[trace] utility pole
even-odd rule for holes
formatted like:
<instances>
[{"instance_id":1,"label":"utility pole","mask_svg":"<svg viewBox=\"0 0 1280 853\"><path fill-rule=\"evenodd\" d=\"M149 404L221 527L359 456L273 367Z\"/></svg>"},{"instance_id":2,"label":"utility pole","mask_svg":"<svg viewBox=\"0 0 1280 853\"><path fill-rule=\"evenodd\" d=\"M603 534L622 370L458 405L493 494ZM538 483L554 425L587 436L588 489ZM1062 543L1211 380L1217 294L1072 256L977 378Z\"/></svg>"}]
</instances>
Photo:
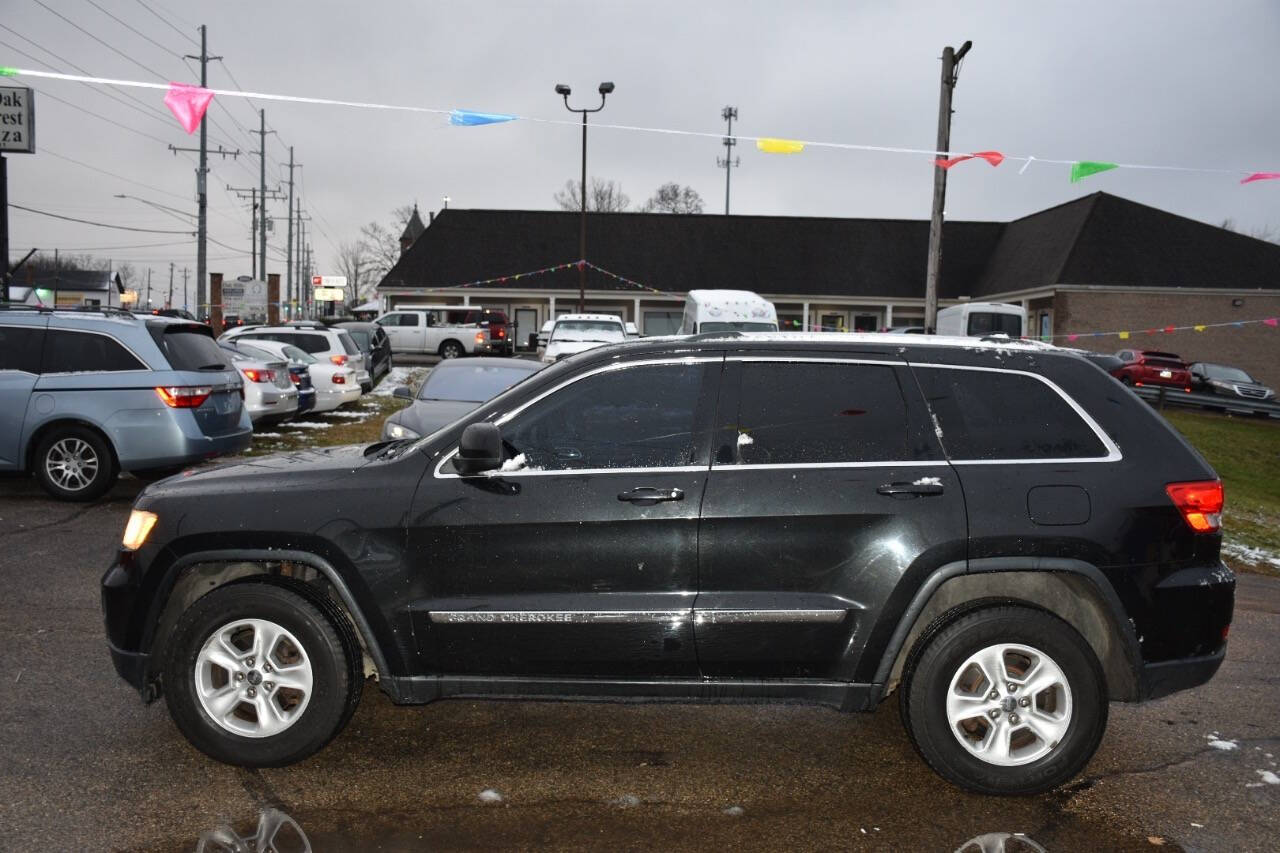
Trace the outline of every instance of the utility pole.
<instances>
[{"instance_id":1,"label":"utility pole","mask_svg":"<svg viewBox=\"0 0 1280 853\"><path fill-rule=\"evenodd\" d=\"M197 174L198 214L197 278L197 315L206 316L208 312L207 287L207 156L207 123L202 119L200 125L199 161ZM200 60L200 84L202 88L207 88L207 64L209 60L221 60L220 56L208 56L207 51L207 29L205 25L200 25L201 53L199 57L188 55L184 58ZM218 153L225 157L229 153L224 151L220 144ZM179 150L170 145L171 150ZM238 151L231 155L238 156Z\"/></svg>"},{"instance_id":2,"label":"utility pole","mask_svg":"<svg viewBox=\"0 0 1280 853\"><path fill-rule=\"evenodd\" d=\"M941 257L942 233L947 175L947 170L935 165L933 199L930 227L926 284L924 325L927 334L935 334ZM957 81L960 62L971 48L973 42L966 40L958 50L948 46L943 49L937 144L938 156L944 156L950 149L951 104L953 91Z\"/></svg>"},{"instance_id":3,"label":"utility pole","mask_svg":"<svg viewBox=\"0 0 1280 853\"><path fill-rule=\"evenodd\" d=\"M184 265L183 272L183 289L182 294L183 310L187 310L188 305L187 298L187 287L189 268Z\"/></svg>"},{"instance_id":4,"label":"utility pole","mask_svg":"<svg viewBox=\"0 0 1280 853\"><path fill-rule=\"evenodd\" d=\"M0 302L8 302L10 297L9 284L9 240L8 217L7 178L7 160L0 152Z\"/></svg>"},{"instance_id":5,"label":"utility pole","mask_svg":"<svg viewBox=\"0 0 1280 853\"><path fill-rule=\"evenodd\" d=\"M152 269L148 267L147 274L146 299L146 309L150 311L151 301L151 281Z\"/></svg>"},{"instance_id":6,"label":"utility pole","mask_svg":"<svg viewBox=\"0 0 1280 853\"><path fill-rule=\"evenodd\" d=\"M286 303L290 308L290 314L289 319L293 319L292 314L293 286L293 234L294 200L294 180L293 176L295 167L294 158L294 150L291 145L289 149L290 155L289 164L288 221L286 245Z\"/></svg>"},{"instance_id":7,"label":"utility pole","mask_svg":"<svg viewBox=\"0 0 1280 853\"><path fill-rule=\"evenodd\" d=\"M260 109L260 128L258 132L260 137L260 148L258 152L260 156L260 194L261 206L259 222L259 243L258 247L259 257L258 267L262 280L266 281L266 207L267 193L265 175L265 137L268 133L265 129L265 110ZM280 197L277 191L274 197Z\"/></svg>"},{"instance_id":8,"label":"utility pole","mask_svg":"<svg viewBox=\"0 0 1280 853\"><path fill-rule=\"evenodd\" d=\"M265 279L265 198L280 199L286 198L276 189L268 191L264 188L261 195L258 188L236 188L228 185L226 190L236 193L237 197L242 199L249 198L253 201L251 224L251 273L252 277ZM261 246L259 242L259 227L262 235ZM259 258L261 257L261 262L259 270Z\"/></svg>"},{"instance_id":9,"label":"utility pole","mask_svg":"<svg viewBox=\"0 0 1280 853\"><path fill-rule=\"evenodd\" d=\"M739 116L736 107L727 106L722 109L722 118L728 122L728 135L724 137L723 144L727 150L724 159L717 157L717 166L726 169L725 216L729 215L730 209L730 179L731 169L740 166L740 158L732 157L732 150L736 144L736 139L732 135L732 122Z\"/></svg>"},{"instance_id":10,"label":"utility pole","mask_svg":"<svg viewBox=\"0 0 1280 853\"><path fill-rule=\"evenodd\" d=\"M170 261L169 282L168 295L165 306L166 310L172 308L173 296L174 272L174 263Z\"/></svg>"}]
</instances>

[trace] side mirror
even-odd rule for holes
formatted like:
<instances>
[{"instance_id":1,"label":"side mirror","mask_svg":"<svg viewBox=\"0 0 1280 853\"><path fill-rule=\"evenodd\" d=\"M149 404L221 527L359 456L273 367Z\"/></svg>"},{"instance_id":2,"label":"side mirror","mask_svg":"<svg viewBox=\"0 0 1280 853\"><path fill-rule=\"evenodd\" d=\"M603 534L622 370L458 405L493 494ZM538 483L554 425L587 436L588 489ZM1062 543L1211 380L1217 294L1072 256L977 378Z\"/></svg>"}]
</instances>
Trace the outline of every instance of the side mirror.
<instances>
[{"instance_id":1,"label":"side mirror","mask_svg":"<svg viewBox=\"0 0 1280 853\"><path fill-rule=\"evenodd\" d=\"M502 461L502 441L499 428L494 423L480 422L471 424L464 429L459 444L459 450L453 461L454 469L461 474L476 474L498 468Z\"/></svg>"},{"instance_id":2,"label":"side mirror","mask_svg":"<svg viewBox=\"0 0 1280 853\"><path fill-rule=\"evenodd\" d=\"M413 396L412 391L406 386L397 386L392 393L393 398L412 400Z\"/></svg>"}]
</instances>

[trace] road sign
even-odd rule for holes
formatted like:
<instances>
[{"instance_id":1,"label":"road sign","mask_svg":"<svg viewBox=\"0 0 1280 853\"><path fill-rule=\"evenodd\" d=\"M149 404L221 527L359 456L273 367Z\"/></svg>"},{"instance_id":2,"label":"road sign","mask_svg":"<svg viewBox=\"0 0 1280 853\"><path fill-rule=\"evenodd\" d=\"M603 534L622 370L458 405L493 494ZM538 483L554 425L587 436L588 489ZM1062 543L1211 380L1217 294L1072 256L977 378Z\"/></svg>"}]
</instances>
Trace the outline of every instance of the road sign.
<instances>
[{"instance_id":1,"label":"road sign","mask_svg":"<svg viewBox=\"0 0 1280 853\"><path fill-rule=\"evenodd\" d=\"M0 152L9 153L34 153L34 103L32 90L25 87L0 87Z\"/></svg>"},{"instance_id":2,"label":"road sign","mask_svg":"<svg viewBox=\"0 0 1280 853\"><path fill-rule=\"evenodd\" d=\"M247 276L240 276L233 282L223 283L222 298L224 315L235 315L244 320L251 318L265 318L267 305L267 283Z\"/></svg>"},{"instance_id":3,"label":"road sign","mask_svg":"<svg viewBox=\"0 0 1280 853\"><path fill-rule=\"evenodd\" d=\"M312 283L314 287L321 288L332 288L345 289L347 282L347 277L343 276L324 276L318 275L312 277Z\"/></svg>"},{"instance_id":4,"label":"road sign","mask_svg":"<svg viewBox=\"0 0 1280 853\"><path fill-rule=\"evenodd\" d=\"M317 301L342 301L344 298L344 292L343 288L335 287L317 287L314 291L314 299Z\"/></svg>"}]
</instances>

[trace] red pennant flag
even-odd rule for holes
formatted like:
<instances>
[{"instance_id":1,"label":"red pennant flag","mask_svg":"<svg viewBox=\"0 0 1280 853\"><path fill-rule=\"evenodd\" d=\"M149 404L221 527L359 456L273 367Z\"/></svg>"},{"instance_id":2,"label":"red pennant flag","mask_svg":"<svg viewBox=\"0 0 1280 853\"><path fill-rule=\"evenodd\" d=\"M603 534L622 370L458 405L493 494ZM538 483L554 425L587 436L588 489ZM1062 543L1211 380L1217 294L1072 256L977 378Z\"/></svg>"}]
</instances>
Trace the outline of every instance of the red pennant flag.
<instances>
[{"instance_id":1,"label":"red pennant flag","mask_svg":"<svg viewBox=\"0 0 1280 853\"><path fill-rule=\"evenodd\" d=\"M170 87L163 101L189 135L198 128L210 102L214 97L213 92L200 86L171 82Z\"/></svg>"},{"instance_id":2,"label":"red pennant flag","mask_svg":"<svg viewBox=\"0 0 1280 853\"><path fill-rule=\"evenodd\" d=\"M1258 172L1250 175L1239 182L1242 184L1265 180L1273 180L1280 179L1280 172Z\"/></svg>"},{"instance_id":3,"label":"red pennant flag","mask_svg":"<svg viewBox=\"0 0 1280 853\"><path fill-rule=\"evenodd\" d=\"M935 161L938 166L944 169L949 169L961 162L977 158L984 159L993 167L998 166L1002 163L1005 158L1002 153L995 151L984 151L965 155L960 155L949 159L939 158Z\"/></svg>"},{"instance_id":4,"label":"red pennant flag","mask_svg":"<svg viewBox=\"0 0 1280 853\"><path fill-rule=\"evenodd\" d=\"M1175 327L1171 325L1164 327L1163 331L1166 333L1172 333L1175 331Z\"/></svg>"}]
</instances>

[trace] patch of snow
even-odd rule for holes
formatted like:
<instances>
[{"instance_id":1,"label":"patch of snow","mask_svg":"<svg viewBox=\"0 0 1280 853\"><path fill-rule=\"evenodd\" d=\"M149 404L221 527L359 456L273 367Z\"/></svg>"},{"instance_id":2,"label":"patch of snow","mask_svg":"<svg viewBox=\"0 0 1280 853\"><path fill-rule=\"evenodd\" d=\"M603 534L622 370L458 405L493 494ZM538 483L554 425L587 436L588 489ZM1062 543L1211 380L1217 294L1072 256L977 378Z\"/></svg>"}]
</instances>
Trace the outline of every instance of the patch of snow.
<instances>
[{"instance_id":1,"label":"patch of snow","mask_svg":"<svg viewBox=\"0 0 1280 853\"><path fill-rule=\"evenodd\" d=\"M282 433L268 432L257 432L253 434L255 438L275 438L282 437Z\"/></svg>"},{"instance_id":2,"label":"patch of snow","mask_svg":"<svg viewBox=\"0 0 1280 853\"><path fill-rule=\"evenodd\" d=\"M1218 739L1209 740L1208 746L1223 751L1230 751L1238 749L1238 744L1234 741L1230 741Z\"/></svg>"},{"instance_id":3,"label":"patch of snow","mask_svg":"<svg viewBox=\"0 0 1280 853\"><path fill-rule=\"evenodd\" d=\"M503 802L504 798L499 792L490 788L480 792L478 796L481 802L488 803L498 803Z\"/></svg>"},{"instance_id":4,"label":"patch of snow","mask_svg":"<svg viewBox=\"0 0 1280 853\"><path fill-rule=\"evenodd\" d=\"M751 436L744 432L738 434L737 443L737 447L745 447L754 444L754 440Z\"/></svg>"},{"instance_id":5,"label":"patch of snow","mask_svg":"<svg viewBox=\"0 0 1280 853\"><path fill-rule=\"evenodd\" d=\"M311 429L327 429L332 427L332 424L320 422L300 421L289 422L288 427L292 428Z\"/></svg>"},{"instance_id":6,"label":"patch of snow","mask_svg":"<svg viewBox=\"0 0 1280 853\"><path fill-rule=\"evenodd\" d=\"M1204 824L1199 823L1195 822L1191 822L1190 824L1192 827L1199 828L1204 828Z\"/></svg>"},{"instance_id":7,"label":"patch of snow","mask_svg":"<svg viewBox=\"0 0 1280 853\"><path fill-rule=\"evenodd\" d=\"M723 810L724 814L733 817L739 817L744 815L744 809L740 806L735 805L727 807Z\"/></svg>"},{"instance_id":8,"label":"patch of snow","mask_svg":"<svg viewBox=\"0 0 1280 853\"><path fill-rule=\"evenodd\" d=\"M526 468L527 462L526 455L522 453L514 457L503 462L500 470L504 472L509 472L522 470Z\"/></svg>"},{"instance_id":9,"label":"patch of snow","mask_svg":"<svg viewBox=\"0 0 1280 853\"><path fill-rule=\"evenodd\" d=\"M943 431L935 414L931 412L930 415L934 428L935 435L941 442L943 439Z\"/></svg>"},{"instance_id":10,"label":"patch of snow","mask_svg":"<svg viewBox=\"0 0 1280 853\"><path fill-rule=\"evenodd\" d=\"M625 794L615 801L616 805L623 808L632 808L641 804L640 798L632 794Z\"/></svg>"},{"instance_id":11,"label":"patch of snow","mask_svg":"<svg viewBox=\"0 0 1280 853\"><path fill-rule=\"evenodd\" d=\"M1238 542L1222 542L1221 552L1225 555L1233 558L1249 566L1256 566L1262 564L1269 565L1274 568L1280 568L1280 556L1263 548L1251 547Z\"/></svg>"},{"instance_id":12,"label":"patch of snow","mask_svg":"<svg viewBox=\"0 0 1280 853\"><path fill-rule=\"evenodd\" d=\"M332 417L356 419L366 419L370 417L374 414L373 410L362 412L346 412L336 411L328 412L327 416Z\"/></svg>"},{"instance_id":13,"label":"patch of snow","mask_svg":"<svg viewBox=\"0 0 1280 853\"><path fill-rule=\"evenodd\" d=\"M940 477L923 477L913 481L912 485L919 486L941 486L942 484Z\"/></svg>"},{"instance_id":14,"label":"patch of snow","mask_svg":"<svg viewBox=\"0 0 1280 853\"><path fill-rule=\"evenodd\" d=\"M1280 776L1269 770L1258 770L1254 772L1259 774L1263 782L1270 785L1280 785Z\"/></svg>"},{"instance_id":15,"label":"patch of snow","mask_svg":"<svg viewBox=\"0 0 1280 853\"><path fill-rule=\"evenodd\" d=\"M379 384L370 392L369 396L382 397L392 396L395 387L411 385L414 379L419 377L428 370L421 367L409 367L397 366L392 368Z\"/></svg>"}]
</instances>

